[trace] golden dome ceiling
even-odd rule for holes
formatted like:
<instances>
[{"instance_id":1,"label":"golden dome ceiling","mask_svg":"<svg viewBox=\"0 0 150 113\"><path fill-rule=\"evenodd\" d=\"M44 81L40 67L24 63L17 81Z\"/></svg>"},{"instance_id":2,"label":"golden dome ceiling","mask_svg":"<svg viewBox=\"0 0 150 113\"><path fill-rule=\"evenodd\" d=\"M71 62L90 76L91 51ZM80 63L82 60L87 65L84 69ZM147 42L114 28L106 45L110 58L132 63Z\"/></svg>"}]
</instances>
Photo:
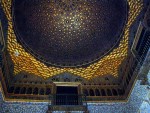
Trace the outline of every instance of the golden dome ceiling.
<instances>
[{"instance_id":1,"label":"golden dome ceiling","mask_svg":"<svg viewBox=\"0 0 150 113\"><path fill-rule=\"evenodd\" d=\"M13 27L14 29L13 17L11 13L11 6L12 1L10 0L2 0L1 3L8 19L9 27L8 25L8 29L7 48L14 63L14 73L15 75L23 71L36 75L41 76L44 78L48 78L58 74L66 72L74 74L80 76L84 78L91 79L92 77L106 75L106 74L110 74L116 76L118 75L118 68L119 66L126 57L127 55L128 47L129 31L130 27L142 9L142 1L140 0L127 0L129 5L128 17L128 21L126 24L123 32L124 34L121 38L120 42L118 47L114 49L107 55L86 67L78 67L74 68L70 67L63 67L49 66L42 62L37 59L31 52L27 52L24 45L20 44L20 41L18 44L18 38L16 38L16 32L15 34ZM68 19L66 17L70 18L70 12L69 15L65 17L64 16L64 21L63 20L61 21L66 23L61 26L58 27L62 27L62 31L61 32L67 31L61 36L59 33L54 35L58 36L57 38L61 37L66 36L67 38L71 37L69 34L70 32L73 33L71 30L72 25L73 25L75 30L76 28L79 33L80 29L80 26L84 26L83 22L87 21L86 18L79 13L76 17L79 18L74 20L73 17L75 17L75 13L72 18ZM76 5L72 5L73 3L72 2L68 2L68 0L58 0L58 4L61 5L59 3L65 3L66 5L67 6L62 5L61 8L66 11L71 9L66 8L72 6L72 8L76 8L77 6ZM90 22L89 27L85 27L87 31L85 32L85 36L89 37L88 36L89 34L88 30L92 30L94 26L98 28L96 28L97 32L100 28L99 28L95 25L100 25L98 24L94 24ZM115 45L115 41L119 39L117 35L113 35L113 39L114 38L112 42L110 40L111 37L105 40L107 41L113 45ZM91 11L90 7L94 7L92 5L88 6L88 4L86 7L86 3L82 6L86 8L81 8L81 10L86 10L85 12ZM59 12L59 8L56 8L57 12L53 14L59 15L63 14ZM91 62L95 58L88 57L88 61ZM121 29L123 28L119 26L125 22L122 22L119 24L117 29ZM68 66L68 64L72 65L72 64L64 62L62 62L62 65L64 64ZM71 34L74 36L72 37L81 36L75 33L76 34ZM90 37L86 39L83 38L84 41L90 40ZM90 19L90 20L95 17L96 13L90 13L95 15ZM104 24L105 22L105 17L104 20L99 24ZM69 43L73 43L71 38ZM85 63L83 59L82 61L83 65ZM101 58L101 54L100 56L96 57L97 58ZM95 1L95 3L100 1L104 0L99 0L99 1ZM101 19L101 15L97 20ZM57 23L51 25L54 25L52 26L59 24ZM78 21L79 22L75 22L76 24L74 24L74 21ZM112 46L106 49L109 50ZM78 0L78 2L79 2L84 0ZM110 24L112 25L116 25L115 22L114 24ZM61 64L61 62L58 62L58 64ZM73 63L73 66L75 64L77 63ZM69 44L66 45L69 47ZM99 8L98 6L98 10L100 10ZM34 19L36 18L32 18L30 19ZM75 25L77 24L81 24L79 25ZM46 28L48 27L46 24ZM80 30L84 30L84 28ZM117 32L114 32L117 34L118 30ZM94 51L93 49L89 49ZM42 31L45 33L47 32ZM63 29L64 26L65 29ZM43 21L44 23L44 18ZM60 19L56 20L57 21ZM86 20L84 21L81 20ZM112 27L111 30L113 29ZM102 47L101 45L100 48Z\"/></svg>"},{"instance_id":2,"label":"golden dome ceiling","mask_svg":"<svg viewBox=\"0 0 150 113\"><path fill-rule=\"evenodd\" d=\"M73 67L86 65L98 60L108 53L113 50L115 46L119 43L121 35L127 19L127 0L98 0L100 1L95 0L91 0L87 1L83 0L42 0L38 1L32 0L14 0L12 8L13 16L13 25L15 32L16 37L18 42L20 42L23 47L29 52L35 56L35 58L46 64L50 64L54 66L67 67Z\"/></svg>"}]
</instances>

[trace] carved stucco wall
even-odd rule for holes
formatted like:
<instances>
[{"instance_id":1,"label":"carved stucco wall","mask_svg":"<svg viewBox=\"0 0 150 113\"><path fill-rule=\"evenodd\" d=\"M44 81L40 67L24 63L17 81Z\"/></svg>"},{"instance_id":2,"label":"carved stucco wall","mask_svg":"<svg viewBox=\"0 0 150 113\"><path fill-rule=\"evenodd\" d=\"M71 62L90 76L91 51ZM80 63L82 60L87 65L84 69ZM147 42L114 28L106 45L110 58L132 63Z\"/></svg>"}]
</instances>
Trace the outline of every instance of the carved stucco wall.
<instances>
[{"instance_id":1,"label":"carved stucco wall","mask_svg":"<svg viewBox=\"0 0 150 113\"><path fill-rule=\"evenodd\" d=\"M132 92L128 102L126 103L98 103L100 104L92 103L88 103L88 108L90 112L91 113L139 113L137 112L142 111L141 109L145 107L142 107L143 103L147 98L148 94L150 91L150 90L147 89L148 86L146 85L140 85L140 82L142 82L138 80L135 84L135 86ZM42 103L24 102L25 103L17 102L4 102L2 97L2 93L0 93L0 113L46 113L48 106L47 108L48 103ZM60 112L54 112L57 113L62 113ZM150 71L149 74L148 76L150 76ZM144 105L146 105L145 109L147 106L147 104ZM150 113L150 111L146 112L149 113ZM78 112L73 112L76 113ZM140 112L143 113L145 112Z\"/></svg>"}]
</instances>

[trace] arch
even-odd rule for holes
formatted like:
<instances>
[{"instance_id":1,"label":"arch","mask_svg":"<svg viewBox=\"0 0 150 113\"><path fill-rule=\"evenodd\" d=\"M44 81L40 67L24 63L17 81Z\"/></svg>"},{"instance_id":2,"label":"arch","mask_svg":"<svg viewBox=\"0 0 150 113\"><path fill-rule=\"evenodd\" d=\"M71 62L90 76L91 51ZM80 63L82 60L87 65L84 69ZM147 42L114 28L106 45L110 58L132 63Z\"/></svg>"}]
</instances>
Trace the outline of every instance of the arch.
<instances>
[{"instance_id":1,"label":"arch","mask_svg":"<svg viewBox=\"0 0 150 113\"><path fill-rule=\"evenodd\" d=\"M26 89L27 88L23 87L20 92L20 94L25 94L26 93Z\"/></svg>"},{"instance_id":2,"label":"arch","mask_svg":"<svg viewBox=\"0 0 150 113\"><path fill-rule=\"evenodd\" d=\"M51 94L51 89L50 88L46 88L46 93L44 94L48 95Z\"/></svg>"},{"instance_id":3,"label":"arch","mask_svg":"<svg viewBox=\"0 0 150 113\"><path fill-rule=\"evenodd\" d=\"M8 93L13 93L15 88L13 87L15 86L11 86L8 90Z\"/></svg>"},{"instance_id":4,"label":"arch","mask_svg":"<svg viewBox=\"0 0 150 113\"><path fill-rule=\"evenodd\" d=\"M14 92L15 94L19 94L20 90L20 87L16 87Z\"/></svg>"},{"instance_id":5,"label":"arch","mask_svg":"<svg viewBox=\"0 0 150 113\"><path fill-rule=\"evenodd\" d=\"M96 96L100 96L100 91L97 89L95 89L95 92Z\"/></svg>"},{"instance_id":6,"label":"arch","mask_svg":"<svg viewBox=\"0 0 150 113\"><path fill-rule=\"evenodd\" d=\"M112 93L110 89L107 89L107 94L108 96L112 96Z\"/></svg>"},{"instance_id":7,"label":"arch","mask_svg":"<svg viewBox=\"0 0 150 113\"><path fill-rule=\"evenodd\" d=\"M38 94L38 88L36 86L33 91L33 94Z\"/></svg>"},{"instance_id":8,"label":"arch","mask_svg":"<svg viewBox=\"0 0 150 113\"><path fill-rule=\"evenodd\" d=\"M123 85L123 89L126 89L128 85L126 81L124 81Z\"/></svg>"},{"instance_id":9,"label":"arch","mask_svg":"<svg viewBox=\"0 0 150 113\"><path fill-rule=\"evenodd\" d=\"M27 78L27 75L24 75L23 78Z\"/></svg>"},{"instance_id":10,"label":"arch","mask_svg":"<svg viewBox=\"0 0 150 113\"><path fill-rule=\"evenodd\" d=\"M102 96L106 96L106 93L104 89L101 89L101 92Z\"/></svg>"},{"instance_id":11,"label":"arch","mask_svg":"<svg viewBox=\"0 0 150 113\"><path fill-rule=\"evenodd\" d=\"M129 81L127 77L126 79L126 81L127 87L129 85Z\"/></svg>"},{"instance_id":12,"label":"arch","mask_svg":"<svg viewBox=\"0 0 150 113\"><path fill-rule=\"evenodd\" d=\"M42 95L44 95L44 89L43 88L41 89L40 90L39 94Z\"/></svg>"},{"instance_id":13,"label":"arch","mask_svg":"<svg viewBox=\"0 0 150 113\"><path fill-rule=\"evenodd\" d=\"M27 94L31 94L32 92L32 88L30 86L27 90Z\"/></svg>"},{"instance_id":14,"label":"arch","mask_svg":"<svg viewBox=\"0 0 150 113\"><path fill-rule=\"evenodd\" d=\"M112 89L112 92L114 96L118 96L117 90L116 89Z\"/></svg>"},{"instance_id":15,"label":"arch","mask_svg":"<svg viewBox=\"0 0 150 113\"><path fill-rule=\"evenodd\" d=\"M119 95L123 95L123 91L120 89L118 89L118 91Z\"/></svg>"},{"instance_id":16,"label":"arch","mask_svg":"<svg viewBox=\"0 0 150 113\"><path fill-rule=\"evenodd\" d=\"M90 90L89 93L90 91L90 96L94 96L94 92L91 88Z\"/></svg>"},{"instance_id":17,"label":"arch","mask_svg":"<svg viewBox=\"0 0 150 113\"><path fill-rule=\"evenodd\" d=\"M128 75L128 79L130 82L131 78L130 74L128 74Z\"/></svg>"},{"instance_id":18,"label":"arch","mask_svg":"<svg viewBox=\"0 0 150 113\"><path fill-rule=\"evenodd\" d=\"M83 92L84 95L89 96L88 90L86 89L84 89Z\"/></svg>"}]
</instances>

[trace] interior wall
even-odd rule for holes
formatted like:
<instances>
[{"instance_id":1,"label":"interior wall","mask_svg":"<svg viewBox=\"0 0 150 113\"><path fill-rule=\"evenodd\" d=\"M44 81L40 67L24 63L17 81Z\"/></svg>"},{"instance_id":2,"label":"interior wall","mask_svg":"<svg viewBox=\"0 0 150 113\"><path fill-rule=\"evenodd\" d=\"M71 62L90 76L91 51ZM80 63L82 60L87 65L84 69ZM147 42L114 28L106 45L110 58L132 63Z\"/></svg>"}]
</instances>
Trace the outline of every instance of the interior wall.
<instances>
[{"instance_id":1,"label":"interior wall","mask_svg":"<svg viewBox=\"0 0 150 113\"><path fill-rule=\"evenodd\" d=\"M138 113L140 107L146 98L147 94L148 96L149 90L147 89L147 85L140 85L140 84L141 81L139 79L136 83L134 88L132 92L128 102L126 103L88 103L88 108L90 112L91 113ZM46 113L46 112L48 108L48 103L43 103L25 102L4 102L2 97L2 93L0 93L0 113ZM57 113L62 113L60 112L59 112Z\"/></svg>"}]
</instances>

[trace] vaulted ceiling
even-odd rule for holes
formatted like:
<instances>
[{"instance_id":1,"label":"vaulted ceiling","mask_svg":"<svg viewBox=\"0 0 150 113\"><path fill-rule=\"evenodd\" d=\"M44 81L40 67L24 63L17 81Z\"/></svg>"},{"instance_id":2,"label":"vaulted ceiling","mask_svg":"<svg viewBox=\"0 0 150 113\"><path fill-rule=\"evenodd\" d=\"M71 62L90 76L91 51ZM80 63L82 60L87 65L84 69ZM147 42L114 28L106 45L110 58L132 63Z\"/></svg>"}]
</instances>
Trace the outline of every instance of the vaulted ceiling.
<instances>
[{"instance_id":1,"label":"vaulted ceiling","mask_svg":"<svg viewBox=\"0 0 150 113\"><path fill-rule=\"evenodd\" d=\"M57 0L59 1L51 0L46 1L42 0L38 1L32 0L27 0L23 1L19 0L2 0L1 2L5 13L7 17L8 21L7 49L9 53L14 64L14 73L15 75L23 71L28 73L47 78L63 73L70 73L88 79L90 79L97 76L110 75L117 77L119 67L128 54L128 44L130 28L142 9L143 3L138 0L137 1L131 0L109 0L105 1L93 0L86 1L82 0Z\"/></svg>"}]
</instances>

